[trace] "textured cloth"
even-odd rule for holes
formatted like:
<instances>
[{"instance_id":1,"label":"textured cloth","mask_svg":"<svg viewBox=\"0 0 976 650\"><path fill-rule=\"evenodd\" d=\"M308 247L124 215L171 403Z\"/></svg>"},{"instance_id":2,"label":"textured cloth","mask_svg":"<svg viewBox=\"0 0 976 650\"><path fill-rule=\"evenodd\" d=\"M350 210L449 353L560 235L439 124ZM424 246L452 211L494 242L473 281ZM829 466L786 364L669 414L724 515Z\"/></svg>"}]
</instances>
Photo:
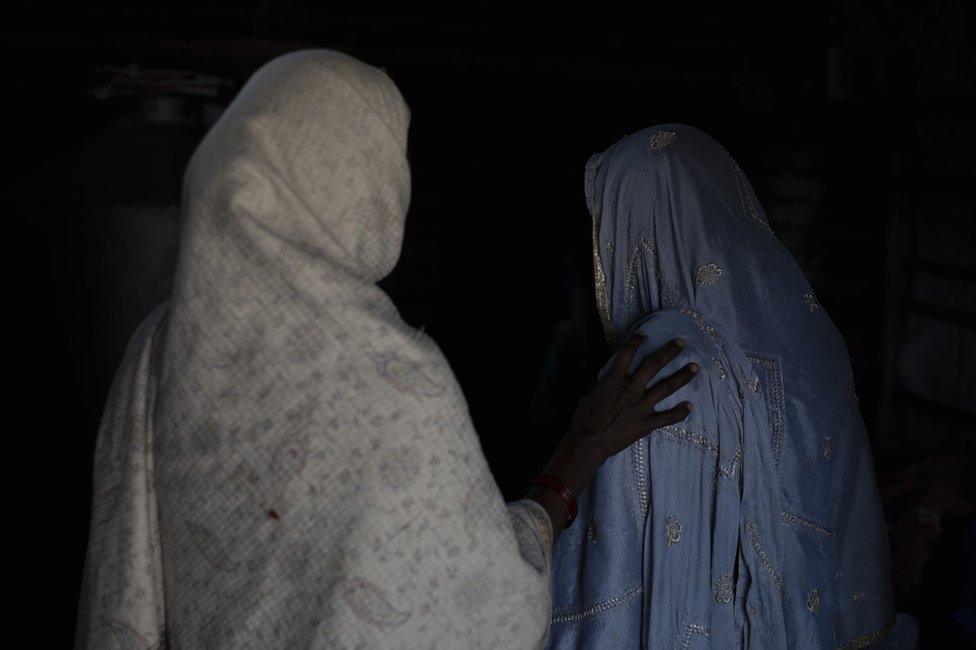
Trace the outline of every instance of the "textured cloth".
<instances>
[{"instance_id":1,"label":"textured cloth","mask_svg":"<svg viewBox=\"0 0 976 650\"><path fill-rule=\"evenodd\" d=\"M154 463L152 417L161 324L165 319L165 307L159 307L149 316L132 337L122 363L113 381L98 436L95 457L90 535L80 600L76 644L78 648L123 648L141 650L160 648L165 626L163 579L159 540L159 522L153 473Z\"/></svg>"},{"instance_id":2,"label":"textured cloth","mask_svg":"<svg viewBox=\"0 0 976 650\"><path fill-rule=\"evenodd\" d=\"M579 518L559 539L554 554L551 647L857 648L885 639L894 622L886 532L865 429L859 413L845 344L787 250L775 237L747 179L730 155L709 136L689 126L663 125L631 135L590 160L586 172L586 195L594 223L594 259L598 302L609 339L618 343L637 326L649 336L636 360L675 336L685 338L688 346L664 373L692 360L701 366L699 377L660 405L664 409L687 399L695 406L687 421L658 430L607 462L582 498Z\"/></svg>"},{"instance_id":3,"label":"textured cloth","mask_svg":"<svg viewBox=\"0 0 976 650\"><path fill-rule=\"evenodd\" d=\"M100 431L95 463L95 500L79 623L79 646L94 648L290 648L539 647L548 625L551 527L545 511L532 501L505 505L486 464L457 382L433 341L404 324L376 282L391 270L399 255L410 184L405 152L409 112L394 84L380 71L335 52L306 51L276 59L255 73L194 154L184 182L184 222L174 295L137 333L117 376Z\"/></svg>"}]
</instances>

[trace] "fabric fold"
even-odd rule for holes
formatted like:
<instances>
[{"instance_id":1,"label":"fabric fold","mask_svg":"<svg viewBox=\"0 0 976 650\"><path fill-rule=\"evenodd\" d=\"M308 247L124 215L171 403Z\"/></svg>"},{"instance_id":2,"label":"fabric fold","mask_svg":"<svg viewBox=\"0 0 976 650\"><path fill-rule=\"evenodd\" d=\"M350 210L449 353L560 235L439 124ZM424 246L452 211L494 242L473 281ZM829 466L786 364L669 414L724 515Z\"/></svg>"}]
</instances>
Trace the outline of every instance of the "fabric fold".
<instances>
[{"instance_id":1,"label":"fabric fold","mask_svg":"<svg viewBox=\"0 0 976 650\"><path fill-rule=\"evenodd\" d=\"M555 610L550 647L756 647L825 648L883 629L893 612L887 540L865 429L850 389L851 371L844 342L788 251L776 238L744 172L724 148L706 134L686 125L664 124L629 135L588 161L583 181L593 221L593 262L598 306L611 345L619 345L635 327L649 334L643 354L679 335L689 344L665 374L692 360L700 364L700 375L659 407L690 401L695 407L686 422L654 432L605 464L581 501L587 513L559 538L554 554L553 595ZM622 599L636 579L643 580L639 601L565 625L560 614L598 598ZM639 533L632 527L631 501L641 503ZM595 522L602 534L590 535L587 521ZM852 593L872 595L853 600Z\"/></svg>"},{"instance_id":2,"label":"fabric fold","mask_svg":"<svg viewBox=\"0 0 976 650\"><path fill-rule=\"evenodd\" d=\"M540 647L546 636L549 602L550 522L537 504L506 504L492 478L455 377L433 340L403 322L392 303L376 284L398 261L411 179L404 151L410 111L385 73L337 52L303 51L279 57L256 72L194 153L184 181L184 222L174 292L160 336L159 367L145 367L147 333L138 334L121 369L103 419L99 449L130 449L151 422L154 477L139 477L100 450L95 464L95 509L109 514L93 517L79 636L80 647L138 647L160 647L163 608L167 648ZM135 479L155 488L159 514L158 539L143 510L113 505L113 497L129 497ZM150 547L159 549L165 595L126 582Z\"/></svg>"}]
</instances>

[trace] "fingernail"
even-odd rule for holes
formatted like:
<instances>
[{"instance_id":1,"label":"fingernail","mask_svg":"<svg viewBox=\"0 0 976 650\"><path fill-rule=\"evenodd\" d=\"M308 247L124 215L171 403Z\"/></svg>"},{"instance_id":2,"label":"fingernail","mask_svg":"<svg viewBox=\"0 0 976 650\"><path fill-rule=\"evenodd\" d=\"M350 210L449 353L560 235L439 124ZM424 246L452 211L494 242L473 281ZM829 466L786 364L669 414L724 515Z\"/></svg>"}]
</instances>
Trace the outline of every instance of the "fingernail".
<instances>
[{"instance_id":1,"label":"fingernail","mask_svg":"<svg viewBox=\"0 0 976 650\"><path fill-rule=\"evenodd\" d=\"M699 371L699 366L695 363L691 363L689 367L690 371L693 373L698 373Z\"/></svg>"},{"instance_id":2,"label":"fingernail","mask_svg":"<svg viewBox=\"0 0 976 650\"><path fill-rule=\"evenodd\" d=\"M684 340L679 338L680 339L675 339L674 344L680 348L684 347L686 345L685 344Z\"/></svg>"}]
</instances>

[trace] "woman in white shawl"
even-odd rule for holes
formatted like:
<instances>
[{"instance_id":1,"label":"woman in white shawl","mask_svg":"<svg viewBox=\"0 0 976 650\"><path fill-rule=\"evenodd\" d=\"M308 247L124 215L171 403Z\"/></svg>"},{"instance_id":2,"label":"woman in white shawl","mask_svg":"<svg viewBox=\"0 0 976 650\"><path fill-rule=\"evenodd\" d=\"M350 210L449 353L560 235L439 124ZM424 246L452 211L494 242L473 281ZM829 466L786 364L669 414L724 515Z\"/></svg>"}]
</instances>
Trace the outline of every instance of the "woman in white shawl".
<instances>
[{"instance_id":1,"label":"woman in white shawl","mask_svg":"<svg viewBox=\"0 0 976 650\"><path fill-rule=\"evenodd\" d=\"M187 171L184 188L184 229L173 298L150 316L135 335L113 385L99 435L95 463L93 512L77 639L79 647L172 648L534 647L544 642L549 618L549 563L553 538L567 521L572 501L555 488L535 487L525 500L505 505L479 447L460 389L434 342L402 322L390 300L374 283L391 271L399 254L409 195L409 169L405 158L408 110L386 74L339 53L309 50L280 57L257 72L198 148ZM651 380L681 347L673 341L628 377L627 369L640 340L634 339L611 372L581 404L571 430L545 471L579 494L603 460L651 430L687 416L687 403L659 413L653 406L692 377L690 367L646 390Z\"/></svg>"}]
</instances>

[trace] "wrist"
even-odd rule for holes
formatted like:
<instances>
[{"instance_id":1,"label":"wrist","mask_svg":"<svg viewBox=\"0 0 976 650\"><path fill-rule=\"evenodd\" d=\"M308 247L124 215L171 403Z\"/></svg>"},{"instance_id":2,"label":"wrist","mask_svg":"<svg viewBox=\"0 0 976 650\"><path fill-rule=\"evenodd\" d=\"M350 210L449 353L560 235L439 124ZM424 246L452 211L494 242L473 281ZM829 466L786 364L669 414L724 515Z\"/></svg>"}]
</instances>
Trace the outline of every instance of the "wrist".
<instances>
[{"instance_id":1,"label":"wrist","mask_svg":"<svg viewBox=\"0 0 976 650\"><path fill-rule=\"evenodd\" d=\"M554 476L559 479L578 497L589 483L605 459L602 449L586 440L571 436L567 436L559 446L542 473Z\"/></svg>"},{"instance_id":2,"label":"wrist","mask_svg":"<svg viewBox=\"0 0 976 650\"><path fill-rule=\"evenodd\" d=\"M570 462L593 473L604 463L608 456L604 447L598 443L596 438L592 436L571 433L564 438L557 452L561 454Z\"/></svg>"},{"instance_id":3,"label":"wrist","mask_svg":"<svg viewBox=\"0 0 976 650\"><path fill-rule=\"evenodd\" d=\"M550 519L554 536L557 537L564 528L569 520L571 513L567 504L561 496L551 489L540 485L530 485L526 492L525 497L534 501L543 507Z\"/></svg>"}]
</instances>

